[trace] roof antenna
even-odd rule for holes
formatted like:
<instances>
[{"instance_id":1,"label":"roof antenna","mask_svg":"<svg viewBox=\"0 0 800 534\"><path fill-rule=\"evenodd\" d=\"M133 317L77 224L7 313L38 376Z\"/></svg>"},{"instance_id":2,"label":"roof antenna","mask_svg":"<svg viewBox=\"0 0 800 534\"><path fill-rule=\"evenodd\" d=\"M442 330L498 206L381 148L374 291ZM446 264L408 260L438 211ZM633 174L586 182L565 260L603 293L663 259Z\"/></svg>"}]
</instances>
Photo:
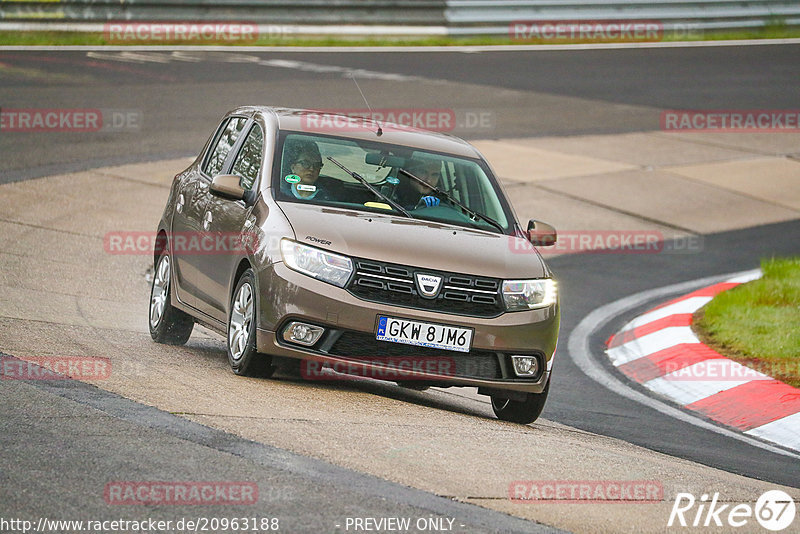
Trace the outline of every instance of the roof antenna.
<instances>
[{"instance_id":1,"label":"roof antenna","mask_svg":"<svg viewBox=\"0 0 800 534\"><path fill-rule=\"evenodd\" d=\"M363 99L370 112L371 118L378 126L376 134L379 138L382 134L382 129L378 120L374 119L374 114L370 105L367 100L356 79L354 73L350 72L350 76L352 80L353 80Z\"/></svg>"}]
</instances>

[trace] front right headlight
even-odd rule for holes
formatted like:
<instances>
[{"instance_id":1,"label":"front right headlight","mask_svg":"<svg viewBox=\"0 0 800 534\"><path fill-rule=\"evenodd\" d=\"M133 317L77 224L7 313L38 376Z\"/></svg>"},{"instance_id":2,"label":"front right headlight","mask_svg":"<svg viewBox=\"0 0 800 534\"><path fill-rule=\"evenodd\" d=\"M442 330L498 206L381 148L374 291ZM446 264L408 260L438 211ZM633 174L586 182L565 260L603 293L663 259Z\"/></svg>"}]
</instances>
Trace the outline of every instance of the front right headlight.
<instances>
[{"instance_id":1,"label":"front right headlight","mask_svg":"<svg viewBox=\"0 0 800 534\"><path fill-rule=\"evenodd\" d=\"M502 292L507 311L517 311L534 309L546 307L554 304L557 300L557 288L555 280L549 278L545 279L515 280L504 280L502 286Z\"/></svg>"},{"instance_id":2,"label":"front right headlight","mask_svg":"<svg viewBox=\"0 0 800 534\"><path fill-rule=\"evenodd\" d=\"M281 242L281 252L284 262L289 268L339 287L345 287L353 271L353 266L351 258L312 247L284 238Z\"/></svg>"}]
</instances>

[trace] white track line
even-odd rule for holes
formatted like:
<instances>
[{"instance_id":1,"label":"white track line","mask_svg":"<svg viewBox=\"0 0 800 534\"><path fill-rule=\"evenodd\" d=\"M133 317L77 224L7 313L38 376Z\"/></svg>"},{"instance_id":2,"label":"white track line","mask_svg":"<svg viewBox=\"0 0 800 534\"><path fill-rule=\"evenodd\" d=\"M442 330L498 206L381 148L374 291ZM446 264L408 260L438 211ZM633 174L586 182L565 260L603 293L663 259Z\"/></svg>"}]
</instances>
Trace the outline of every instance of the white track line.
<instances>
[{"instance_id":1,"label":"white track line","mask_svg":"<svg viewBox=\"0 0 800 534\"><path fill-rule=\"evenodd\" d=\"M699 339L695 336L690 327L668 327L634 339L619 346L608 349L606 353L616 367L624 364L672 347L679 344L693 344L700 343Z\"/></svg>"},{"instance_id":2,"label":"white track line","mask_svg":"<svg viewBox=\"0 0 800 534\"><path fill-rule=\"evenodd\" d=\"M732 380L723 381L718 379L706 381L696 380L677 380L664 376L647 381L642 385L654 392L667 397L672 401L684 406L691 404L697 401L747 383L752 379ZM708 365L701 361L699 365Z\"/></svg>"},{"instance_id":3,"label":"white track line","mask_svg":"<svg viewBox=\"0 0 800 534\"><path fill-rule=\"evenodd\" d=\"M755 271L745 271L719 276L714 276L645 291L623 298L594 310L583 319L571 333L568 340L568 353L581 371L600 384L615 393L681 421L770 452L794 458L800 459L799 454L768 444L752 437L756 432L740 433L715 425L632 388L606 370L591 354L589 346L589 338L596 332L617 316L650 301L676 294L684 293L738 276L747 275ZM769 425L764 425L761 430Z\"/></svg>"},{"instance_id":4,"label":"white track line","mask_svg":"<svg viewBox=\"0 0 800 534\"><path fill-rule=\"evenodd\" d=\"M710 301L713 297L700 296L680 300L680 301L667 305L642 315L628 323L620 333L630 330L669 316L677 314L692 314Z\"/></svg>"},{"instance_id":5,"label":"white track line","mask_svg":"<svg viewBox=\"0 0 800 534\"><path fill-rule=\"evenodd\" d=\"M800 432L797 430L800 429L800 412L799 412L752 429L745 432L747 434L759 437L770 441L786 443L795 443L800 449Z\"/></svg>"},{"instance_id":6,"label":"white track line","mask_svg":"<svg viewBox=\"0 0 800 534\"><path fill-rule=\"evenodd\" d=\"M740 276L737 276L726 281L726 282L731 283L735 283L742 284L756 280L760 278L763 273L757 269L758 270L748 272Z\"/></svg>"}]
</instances>

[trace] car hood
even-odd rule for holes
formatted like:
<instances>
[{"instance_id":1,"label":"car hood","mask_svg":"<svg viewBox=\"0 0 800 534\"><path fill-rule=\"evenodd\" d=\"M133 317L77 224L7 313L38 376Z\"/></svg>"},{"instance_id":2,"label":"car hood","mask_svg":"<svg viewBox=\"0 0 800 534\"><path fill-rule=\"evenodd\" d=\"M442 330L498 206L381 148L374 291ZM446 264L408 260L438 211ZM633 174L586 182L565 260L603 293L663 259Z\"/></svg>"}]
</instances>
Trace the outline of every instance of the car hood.
<instances>
[{"instance_id":1,"label":"car hood","mask_svg":"<svg viewBox=\"0 0 800 534\"><path fill-rule=\"evenodd\" d=\"M280 206L294 229L297 241L350 256L450 272L500 278L539 278L551 275L538 252L523 238L397 216L302 204L282 202Z\"/></svg>"}]
</instances>

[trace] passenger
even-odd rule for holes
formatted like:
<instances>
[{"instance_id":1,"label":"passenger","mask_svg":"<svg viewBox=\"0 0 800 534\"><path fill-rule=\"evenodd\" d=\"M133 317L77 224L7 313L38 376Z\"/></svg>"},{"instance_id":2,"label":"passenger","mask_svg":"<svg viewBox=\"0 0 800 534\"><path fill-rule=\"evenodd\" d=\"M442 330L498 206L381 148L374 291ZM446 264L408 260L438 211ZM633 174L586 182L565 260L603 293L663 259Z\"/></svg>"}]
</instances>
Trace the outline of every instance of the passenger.
<instances>
[{"instance_id":1,"label":"passenger","mask_svg":"<svg viewBox=\"0 0 800 534\"><path fill-rule=\"evenodd\" d=\"M286 194L302 200L330 200L330 193L319 180L320 171L324 164L317 144L309 140L287 140L284 150L284 175L281 181L281 190Z\"/></svg>"},{"instance_id":2,"label":"passenger","mask_svg":"<svg viewBox=\"0 0 800 534\"><path fill-rule=\"evenodd\" d=\"M395 191L395 200L406 209L412 209L437 206L445 199L437 196L431 188L399 172L400 184ZM409 172L426 183L439 189L442 179L442 160L425 158L413 160L404 168Z\"/></svg>"}]
</instances>

